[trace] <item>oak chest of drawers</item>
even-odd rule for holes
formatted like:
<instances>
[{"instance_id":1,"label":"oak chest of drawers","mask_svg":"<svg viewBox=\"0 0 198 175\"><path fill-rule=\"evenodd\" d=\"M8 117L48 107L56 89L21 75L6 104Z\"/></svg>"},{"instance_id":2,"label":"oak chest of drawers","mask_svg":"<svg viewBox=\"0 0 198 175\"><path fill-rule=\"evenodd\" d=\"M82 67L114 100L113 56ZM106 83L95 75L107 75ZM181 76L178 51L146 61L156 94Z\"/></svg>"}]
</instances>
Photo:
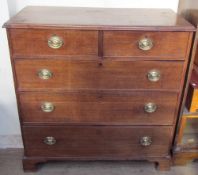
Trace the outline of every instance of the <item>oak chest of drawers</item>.
<instances>
[{"instance_id":1,"label":"oak chest of drawers","mask_svg":"<svg viewBox=\"0 0 198 175\"><path fill-rule=\"evenodd\" d=\"M158 163L160 170L169 168L171 156L170 155L177 117L188 67L190 63L189 56L194 28L187 22L169 10L145 9L114 9L80 8L42 7L27 7L5 24L9 41L20 119L24 145L24 155L23 164L25 170L34 170L37 163L52 160L147 160Z\"/></svg>"}]
</instances>

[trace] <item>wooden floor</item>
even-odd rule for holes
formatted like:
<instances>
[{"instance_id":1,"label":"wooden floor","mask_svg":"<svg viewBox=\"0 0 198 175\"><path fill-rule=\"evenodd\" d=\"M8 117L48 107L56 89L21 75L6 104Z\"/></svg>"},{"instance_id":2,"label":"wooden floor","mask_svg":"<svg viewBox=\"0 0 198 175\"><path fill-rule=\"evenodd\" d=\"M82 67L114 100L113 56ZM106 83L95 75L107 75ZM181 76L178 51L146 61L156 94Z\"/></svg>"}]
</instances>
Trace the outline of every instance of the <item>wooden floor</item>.
<instances>
[{"instance_id":1,"label":"wooden floor","mask_svg":"<svg viewBox=\"0 0 198 175\"><path fill-rule=\"evenodd\" d=\"M198 175L198 161L191 163L186 166L182 167L172 167L170 171L166 172L162 172L156 171L152 163L136 161L116 162L106 162L108 161L102 162L57 162L40 165L37 173L24 173L22 169L21 158L23 153L21 149L0 149L0 175Z\"/></svg>"}]
</instances>

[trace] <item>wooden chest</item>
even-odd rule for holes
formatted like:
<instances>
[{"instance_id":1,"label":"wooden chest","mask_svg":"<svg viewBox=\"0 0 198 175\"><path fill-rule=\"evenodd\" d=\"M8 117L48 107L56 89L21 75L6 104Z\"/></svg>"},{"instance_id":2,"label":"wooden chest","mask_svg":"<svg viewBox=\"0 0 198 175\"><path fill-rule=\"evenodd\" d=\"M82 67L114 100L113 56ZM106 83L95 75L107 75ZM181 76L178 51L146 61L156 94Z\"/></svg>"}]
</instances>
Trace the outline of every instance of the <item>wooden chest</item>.
<instances>
[{"instance_id":1,"label":"wooden chest","mask_svg":"<svg viewBox=\"0 0 198 175\"><path fill-rule=\"evenodd\" d=\"M150 9L116 9L82 8L40 7L27 7L5 24L8 36L20 119L25 150L23 162L25 170L34 170L37 163L52 160L146 160L158 163L160 169L168 169L170 164L170 154L177 117L188 67L190 63L189 56L194 29L190 24L170 10Z\"/></svg>"}]
</instances>

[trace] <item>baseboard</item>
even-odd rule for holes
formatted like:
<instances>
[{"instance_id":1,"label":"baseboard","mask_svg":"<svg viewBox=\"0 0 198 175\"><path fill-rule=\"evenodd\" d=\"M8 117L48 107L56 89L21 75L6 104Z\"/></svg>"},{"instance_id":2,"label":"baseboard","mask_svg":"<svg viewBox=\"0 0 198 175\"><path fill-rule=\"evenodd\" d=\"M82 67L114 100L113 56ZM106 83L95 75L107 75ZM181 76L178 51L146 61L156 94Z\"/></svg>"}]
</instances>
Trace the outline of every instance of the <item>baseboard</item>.
<instances>
[{"instance_id":1,"label":"baseboard","mask_svg":"<svg viewBox=\"0 0 198 175\"><path fill-rule=\"evenodd\" d=\"M0 148L6 149L7 148L23 148L23 145L21 135L0 135Z\"/></svg>"}]
</instances>

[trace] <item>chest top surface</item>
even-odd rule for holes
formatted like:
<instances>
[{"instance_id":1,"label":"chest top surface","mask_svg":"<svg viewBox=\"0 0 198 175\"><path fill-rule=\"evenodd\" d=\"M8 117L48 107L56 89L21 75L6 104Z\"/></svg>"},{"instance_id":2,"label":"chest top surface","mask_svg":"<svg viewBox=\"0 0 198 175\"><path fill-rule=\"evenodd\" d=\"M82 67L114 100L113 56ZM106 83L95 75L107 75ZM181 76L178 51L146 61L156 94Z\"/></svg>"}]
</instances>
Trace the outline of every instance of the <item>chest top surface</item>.
<instances>
[{"instance_id":1,"label":"chest top surface","mask_svg":"<svg viewBox=\"0 0 198 175\"><path fill-rule=\"evenodd\" d=\"M16 16L12 17L9 21L5 23L4 27L9 28L59 28L83 29L88 30L145 30L158 31L156 30L165 31L192 31L194 30L193 26L184 19L169 9L138 9L100 8L69 7L55 7L33 6L29 6L20 11Z\"/></svg>"}]
</instances>

